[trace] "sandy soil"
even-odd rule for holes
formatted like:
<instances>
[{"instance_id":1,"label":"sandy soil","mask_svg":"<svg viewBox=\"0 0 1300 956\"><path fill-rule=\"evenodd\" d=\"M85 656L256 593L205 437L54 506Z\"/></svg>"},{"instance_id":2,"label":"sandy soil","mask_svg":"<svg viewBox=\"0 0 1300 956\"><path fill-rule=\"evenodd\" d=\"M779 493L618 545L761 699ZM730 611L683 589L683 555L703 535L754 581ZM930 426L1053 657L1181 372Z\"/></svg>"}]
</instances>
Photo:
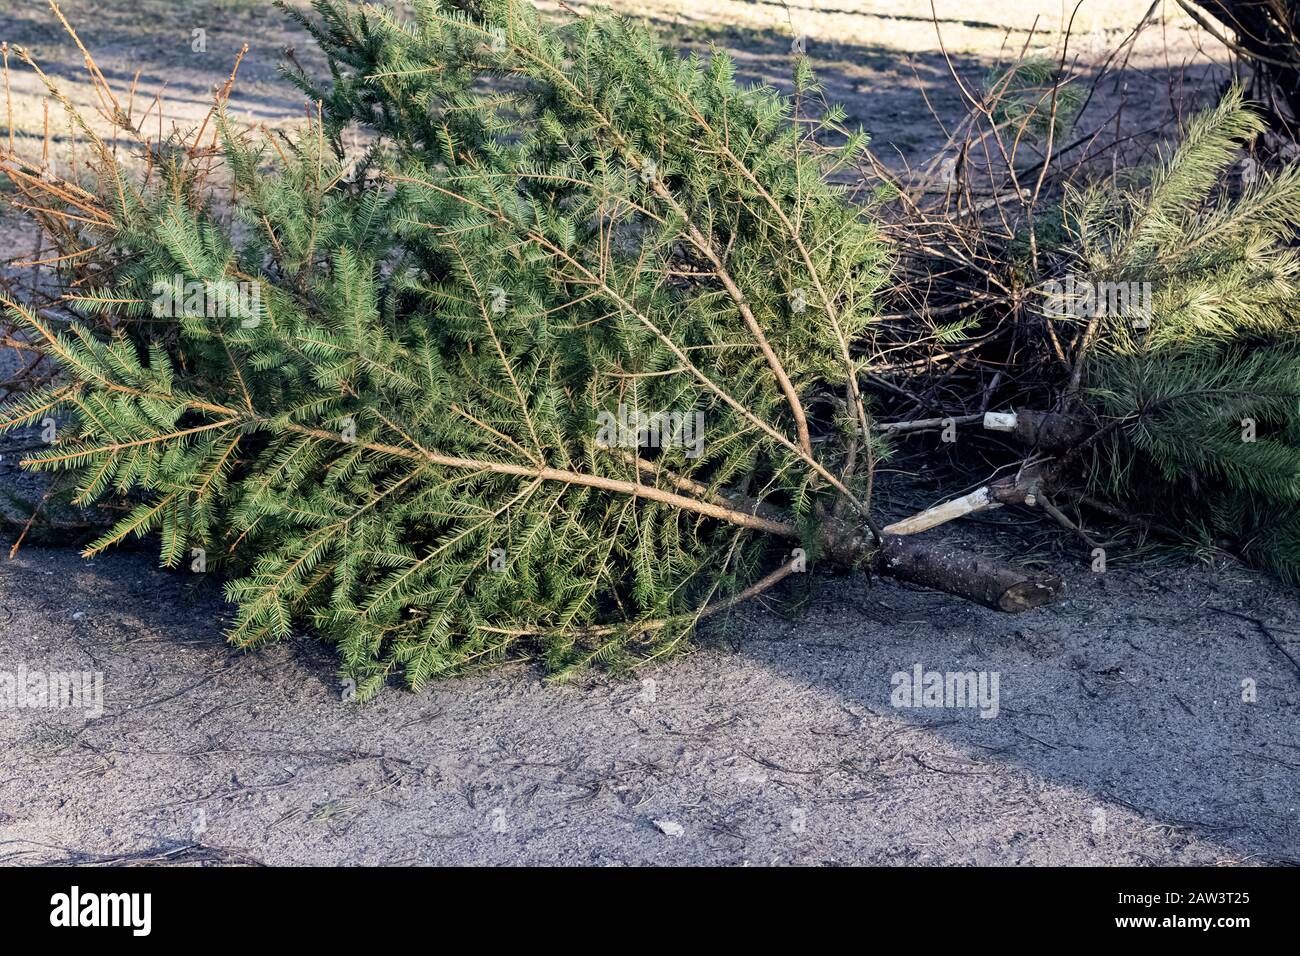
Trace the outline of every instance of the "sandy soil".
<instances>
[{"instance_id":1,"label":"sandy soil","mask_svg":"<svg viewBox=\"0 0 1300 956\"><path fill-rule=\"evenodd\" d=\"M127 857L280 863L1173 864L1300 863L1300 675L1283 651L1300 656L1300 608L1292 590L1235 570L1075 572L1066 604L1016 619L887 583L814 575L803 606L788 612L754 606L704 636L702 649L627 681L551 687L528 664L411 694L393 690L365 707L345 702L329 651L306 637L252 656L232 652L218 633L227 611L213 582L157 571L149 554L125 554L88 564L67 550L25 549L0 572L0 640L6 667L103 673L104 713L25 708L0 715L0 860L11 863ZM891 703L893 673L925 669L999 673L998 715L984 719L978 709L899 709ZM1245 679L1255 681L1255 701L1242 700Z\"/></svg>"},{"instance_id":2,"label":"sandy soil","mask_svg":"<svg viewBox=\"0 0 1300 956\"><path fill-rule=\"evenodd\" d=\"M220 635L230 611L210 578L161 572L149 552L122 552L88 564L71 549L26 545L12 562L0 540L0 670L102 674L103 710L0 709L0 863L129 858L173 862L353 863L1121 863L1200 864L1300 863L1300 604L1295 590L1236 568L1118 560L1096 575L1070 542L1053 544L1052 563L1071 577L1067 602L1017 619L888 583L814 574L779 595L785 603L746 607L702 636L702 649L627 680L552 687L528 664L410 694L393 690L366 707L347 702L329 651L306 636L249 657L232 652ZM789 16L799 17L832 98L873 132L880 155L908 163L944 141L925 103L948 115L958 104L922 0L782 4L710 0L628 0L684 46L722 42L752 77L781 81L789 59ZM166 83L166 121L195 122L244 39L254 41L233 104L255 121L291 122L302 106L273 76L279 46L291 42L308 59L310 46L260 3L68 0L64 5L110 78L128 82L139 67L142 100ZM1197 51L1195 33L1172 25L1160 49L1144 47L1093 109L1108 110L1125 83L1145 109L1120 119L1146 130L1173 116L1164 50L1209 92L1219 75ZM985 73L1004 45L1027 42L1034 7L1057 19L1060 6L996 0L973 16L940 2L947 46L967 76ZM982 718L977 708L911 709L892 705L893 674L922 670L998 673L998 717ZM71 78L80 70L40 3L0 0L0 38L30 45L56 76ZM987 552L1025 556L1024 516L954 531ZM1115 40L1148 6L1134 0L1086 0L1086 30ZM14 78L19 135L38 147L41 115L30 81ZM31 234L9 213L0 223L2 247L30 253ZM3 488L30 492L0 459ZM189 45L195 28L209 30L203 56Z\"/></svg>"}]
</instances>

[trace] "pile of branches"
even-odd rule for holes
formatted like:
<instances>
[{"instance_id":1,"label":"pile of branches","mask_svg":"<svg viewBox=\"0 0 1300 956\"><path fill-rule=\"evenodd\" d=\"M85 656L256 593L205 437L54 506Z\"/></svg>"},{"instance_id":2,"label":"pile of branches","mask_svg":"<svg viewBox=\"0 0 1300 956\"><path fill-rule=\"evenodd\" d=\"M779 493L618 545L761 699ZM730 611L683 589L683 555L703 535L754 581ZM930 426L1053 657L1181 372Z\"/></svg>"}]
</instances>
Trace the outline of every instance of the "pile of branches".
<instances>
[{"instance_id":1,"label":"pile of branches","mask_svg":"<svg viewBox=\"0 0 1300 956\"><path fill-rule=\"evenodd\" d=\"M1025 56L979 85L955 78L968 102L969 114L927 169L902 177L874 161L868 174L899 192L885 229L899 254L901 281L885 306L899 318L891 363L874 371L885 380L874 393L902 461L948 481L968 479L973 490L907 520L906 531L921 530L969 513L1015 503L1040 509L1084 544L1095 568L1103 568L1113 541L1155 538L1209 554L1227 554L1300 582L1300 377L1296 333L1300 326L1295 241L1300 222L1300 175L1294 165L1267 164L1257 147L1266 129L1267 111L1247 101L1242 86L1225 87L1218 102L1163 140L1153 159L1120 165L1121 143L1105 138L1115 116L1075 124L1142 25L1090 76L1067 66L1068 36L1058 60ZM941 333L942 345L913 334L919 327ZM1117 522L1134 534L1103 538Z\"/></svg>"},{"instance_id":2,"label":"pile of branches","mask_svg":"<svg viewBox=\"0 0 1300 956\"><path fill-rule=\"evenodd\" d=\"M561 676L595 664L630 667L682 648L698 622L819 563L919 583L1004 611L1025 611L1060 597L1062 581L921 533L961 515L1009 503L1039 507L1087 538L1069 507L1085 502L1126 519L1142 495L1183 495L1160 524L1177 537L1234 535L1239 552L1291 574L1300 566L1300 480L1293 233L1300 216L1300 181L1292 170L1261 174L1236 196L1217 187L1259 126L1237 90L1189 126L1178 150L1122 187L1080 188L1048 178L1053 143L1082 102L1053 64L1029 59L993 82L955 155L964 171L976 148L1001 151L1009 180L949 170L942 207L924 203L874 162L863 135L823 102L807 59L797 58L793 95L739 86L726 53L682 61L627 18L569 14L553 25L520 0L418 0L409 20L384 7L320 0L303 22L329 59L330 80L287 72L317 106L317 119L292 136L236 128L223 112L235 75L193 134L153 140L85 54L102 112L93 122L41 73L94 149L93 175L64 180L9 153L2 167L45 231L62 287L53 300L5 293L6 313L48 369L0 410L0 432L58 426L49 447L27 454L26 467L68 475L79 503L108 502L125 514L85 550L94 555L130 537L158 536L163 565L223 573L238 613L230 638L248 648L306 625L334 644L363 697L399 674L410 686L481 664L534 655ZM1000 440L946 443L949 464L995 465L993 480L912 514L884 514L878 500L878 463L968 426ZM1136 298L1079 304L1102 283L1149 290ZM1026 170L1014 144L1046 137L1049 161ZM862 173L869 200L844 178Z\"/></svg>"}]
</instances>

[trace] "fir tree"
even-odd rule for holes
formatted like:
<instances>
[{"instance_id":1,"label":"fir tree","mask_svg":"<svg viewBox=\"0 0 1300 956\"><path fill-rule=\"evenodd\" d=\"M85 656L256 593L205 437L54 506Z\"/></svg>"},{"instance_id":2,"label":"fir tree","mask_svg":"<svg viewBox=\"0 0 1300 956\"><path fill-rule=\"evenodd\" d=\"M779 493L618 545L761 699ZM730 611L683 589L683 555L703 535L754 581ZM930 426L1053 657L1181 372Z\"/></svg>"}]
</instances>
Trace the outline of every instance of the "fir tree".
<instances>
[{"instance_id":1,"label":"fir tree","mask_svg":"<svg viewBox=\"0 0 1300 956\"><path fill-rule=\"evenodd\" d=\"M331 84L291 74L320 104L320 121L293 138L253 138L214 117L235 200L228 210L182 148L155 148L145 183L103 151L100 202L78 239L108 250L95 285L78 293L69 322L11 301L8 308L61 366L62 381L0 412L0 426L22 428L56 412L69 418L56 446L29 458L31 468L74 471L81 501L129 495L133 509L85 552L92 556L129 536L159 535L163 565L224 569L238 613L230 638L242 648L283 637L300 621L336 644L363 697L398 673L413 687L476 664L535 654L560 674L593 663L621 666L679 649L699 617L802 566L825 546L824 522L834 513L872 541L871 482L877 450L857 373L887 261L870 216L829 179L858 156L866 136L839 129L840 112L803 117L797 104L817 91L805 60L797 61L795 97L736 85L729 57L677 60L630 20L600 13L552 27L517 0L419 1L409 22L387 9L317 0L318 19L304 21L330 57ZM363 156L346 152L344 131L359 128L370 137Z\"/></svg>"},{"instance_id":2,"label":"fir tree","mask_svg":"<svg viewBox=\"0 0 1300 956\"><path fill-rule=\"evenodd\" d=\"M1240 153L1264 127L1233 87L1216 108L1193 119L1177 149L1145 180L1123 190L1098 189L1071 197L1065 206L1075 266L1094 288L1110 285L1133 293L1126 309L1095 302L1084 331L1092 359L1077 366L1083 406L1096 416L1100 427L1084 472L1093 492L1139 510L1157 509L1164 524L1178 524L1207 546L1225 541L1252 560L1300 582L1300 280L1300 254L1292 243L1300 229L1300 168L1293 166L1269 174ZM1238 177L1242 184L1236 196L1228 191Z\"/></svg>"}]
</instances>

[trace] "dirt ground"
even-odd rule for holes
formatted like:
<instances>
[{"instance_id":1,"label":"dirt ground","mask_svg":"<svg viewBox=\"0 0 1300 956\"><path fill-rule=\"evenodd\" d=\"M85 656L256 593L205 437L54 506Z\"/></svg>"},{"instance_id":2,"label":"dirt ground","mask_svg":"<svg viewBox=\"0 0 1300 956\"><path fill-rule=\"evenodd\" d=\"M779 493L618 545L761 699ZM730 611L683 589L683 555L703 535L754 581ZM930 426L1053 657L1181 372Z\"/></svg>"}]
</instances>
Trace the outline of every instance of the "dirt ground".
<instances>
[{"instance_id":1,"label":"dirt ground","mask_svg":"<svg viewBox=\"0 0 1300 956\"><path fill-rule=\"evenodd\" d=\"M701 649L628 680L552 687L528 664L411 693L392 691L364 707L345 702L329 651L306 637L252 656L233 652L219 635L227 610L215 584L156 570L151 555L136 553L85 563L69 550L26 548L0 572L0 648L32 670L103 672L104 713L25 709L0 714L0 860L11 863L132 857L264 863L851 864L1300 864L1300 675L1283 650L1300 657L1300 607L1293 590L1236 570L1074 572L1069 601L1017 619L892 584L816 575L803 605L786 613L753 605L703 636ZM894 708L892 674L922 669L999 673L998 716L984 719L979 710ZM1242 681L1254 681L1254 702L1243 701Z\"/></svg>"},{"instance_id":2,"label":"dirt ground","mask_svg":"<svg viewBox=\"0 0 1300 956\"><path fill-rule=\"evenodd\" d=\"M0 670L102 674L103 710L0 709L0 862L101 861L318 863L807 864L1300 864L1300 602L1294 589L1234 566L1118 557L1105 573L1093 573L1078 546L1054 540L1045 557L1070 579L1065 603L1017 618L892 583L818 573L708 629L697 651L626 680L553 687L529 664L355 706L335 676L332 652L306 636L249 656L233 652L220 636L230 612L214 579L160 571L149 551L124 551L87 563L72 549L25 545L12 561L0 533ZM618 5L651 18L676 44L732 48L745 75L783 83L792 31L805 33L829 94L873 133L878 154L899 166L927 157L946 137L929 112L950 117L959 104L924 0L626 0ZM232 107L251 121L292 123L304 107L274 74L282 44L311 64L310 43L267 4L239 1L69 0L63 5L110 80L129 84L137 68L142 102L166 84L165 121L196 123L242 42L252 41ZM1211 94L1224 75L1194 29L1172 15L1140 43L1118 79L1104 84L1092 109L1104 118L1124 89L1145 107L1116 118L1123 130L1159 129L1178 113L1170 102ZM1061 24L1059 4L995 0L979 4L938 2L945 46L963 75L983 75L1005 49L1041 43ZM998 675L997 709L895 707L894 676L921 670ZM0 0L0 39L25 44L70 89L81 68L42 3ZM1097 60L1147 11L1147 0L1085 0L1077 23L1081 55ZM980 550L1024 559L1043 538L1020 514L948 531ZM15 135L39 154L44 119L31 77L14 72ZM0 221L4 256L30 254L35 235L10 211ZM22 491L9 462L0 459L0 489ZM55 145L70 162L76 141L56 128ZM205 51L192 50L193 29L205 29Z\"/></svg>"}]
</instances>

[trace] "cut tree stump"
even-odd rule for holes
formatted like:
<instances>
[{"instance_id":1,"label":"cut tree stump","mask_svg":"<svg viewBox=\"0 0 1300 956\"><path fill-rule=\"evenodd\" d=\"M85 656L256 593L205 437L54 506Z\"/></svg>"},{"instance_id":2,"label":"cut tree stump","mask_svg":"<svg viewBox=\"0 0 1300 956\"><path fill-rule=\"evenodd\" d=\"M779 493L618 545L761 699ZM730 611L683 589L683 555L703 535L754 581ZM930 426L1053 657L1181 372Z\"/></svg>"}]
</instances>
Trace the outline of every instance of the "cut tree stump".
<instances>
[{"instance_id":1,"label":"cut tree stump","mask_svg":"<svg viewBox=\"0 0 1300 956\"><path fill-rule=\"evenodd\" d=\"M837 535L833 526L826 533L827 556L837 564L852 567L865 566L875 573L961 597L992 609L1009 613L1019 613L1053 603L1062 598L1066 589L1065 582L1057 576L1032 571L949 544L894 534L885 534L878 548L868 534Z\"/></svg>"}]
</instances>

